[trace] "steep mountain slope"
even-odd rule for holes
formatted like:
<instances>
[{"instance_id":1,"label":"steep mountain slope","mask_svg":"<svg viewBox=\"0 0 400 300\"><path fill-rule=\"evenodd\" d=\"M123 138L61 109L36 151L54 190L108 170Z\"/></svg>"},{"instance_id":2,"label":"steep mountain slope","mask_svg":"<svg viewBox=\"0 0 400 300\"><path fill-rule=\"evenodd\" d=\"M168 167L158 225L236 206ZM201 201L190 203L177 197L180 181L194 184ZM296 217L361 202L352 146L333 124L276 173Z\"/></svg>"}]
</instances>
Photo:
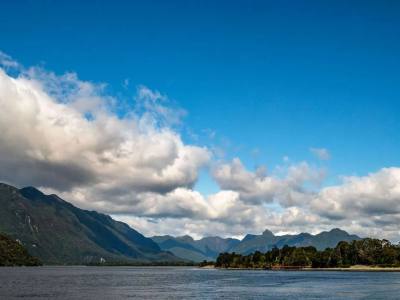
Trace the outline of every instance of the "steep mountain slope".
<instances>
[{"instance_id":1,"label":"steep mountain slope","mask_svg":"<svg viewBox=\"0 0 400 300\"><path fill-rule=\"evenodd\" d=\"M145 237L124 223L113 220L110 216L91 211L83 210L76 207L55 195L46 195L32 187L20 189L4 184L0 184L0 232L6 233L13 238L20 240L32 255L41 259L44 264L73 264L96 263L102 261L113 262L139 262L174 261L179 260L170 253L161 251L160 247L150 239Z\"/></svg>"},{"instance_id":2,"label":"steep mountain slope","mask_svg":"<svg viewBox=\"0 0 400 300\"><path fill-rule=\"evenodd\" d=\"M166 235L167 236L155 236L151 238L155 241L160 247L163 250L172 252L175 256L196 262L200 262L204 260L215 260L219 253L228 251L240 242L239 240L230 238L225 239L218 237L206 237L199 240L194 240L191 236L174 237Z\"/></svg>"},{"instance_id":3,"label":"steep mountain slope","mask_svg":"<svg viewBox=\"0 0 400 300\"><path fill-rule=\"evenodd\" d=\"M36 266L41 264L37 258L31 256L23 246L19 242L14 240L7 236L0 234L0 266Z\"/></svg>"}]
</instances>

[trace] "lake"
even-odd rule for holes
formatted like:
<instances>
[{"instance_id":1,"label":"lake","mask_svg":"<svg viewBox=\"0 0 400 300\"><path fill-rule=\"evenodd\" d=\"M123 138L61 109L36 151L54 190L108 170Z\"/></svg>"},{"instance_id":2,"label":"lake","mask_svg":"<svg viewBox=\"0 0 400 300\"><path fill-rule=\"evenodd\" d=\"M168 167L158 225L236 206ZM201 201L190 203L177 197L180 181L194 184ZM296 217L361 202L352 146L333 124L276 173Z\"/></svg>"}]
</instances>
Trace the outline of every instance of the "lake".
<instances>
[{"instance_id":1,"label":"lake","mask_svg":"<svg viewBox=\"0 0 400 300\"><path fill-rule=\"evenodd\" d=\"M188 267L34 267L30 268L22 267L18 268L0 268L0 299L97 299L205 299L223 298L228 299L399 299L400 289L400 272L361 272L311 271L307 272L295 271L232 270L203 269Z\"/></svg>"}]
</instances>

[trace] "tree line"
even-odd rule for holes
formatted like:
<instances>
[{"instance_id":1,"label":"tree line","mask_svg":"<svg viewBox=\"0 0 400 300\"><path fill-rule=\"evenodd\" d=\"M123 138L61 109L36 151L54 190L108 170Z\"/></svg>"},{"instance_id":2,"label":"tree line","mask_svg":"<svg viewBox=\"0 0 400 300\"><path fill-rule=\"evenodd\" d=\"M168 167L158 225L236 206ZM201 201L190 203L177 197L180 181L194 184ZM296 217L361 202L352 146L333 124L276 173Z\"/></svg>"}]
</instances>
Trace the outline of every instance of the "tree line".
<instances>
[{"instance_id":1,"label":"tree line","mask_svg":"<svg viewBox=\"0 0 400 300\"><path fill-rule=\"evenodd\" d=\"M360 265L390 267L400 267L400 245L391 244L388 240L383 240L367 238L360 240L355 240L351 242L342 241L338 243L335 248L327 248L319 252L314 246L300 247L291 247L286 245L281 249L274 247L266 253L262 253L257 251L248 255L243 255L235 253L221 253L216 260L215 266L222 268L276 268L303 267L322 268L349 267L353 265Z\"/></svg>"},{"instance_id":2,"label":"tree line","mask_svg":"<svg viewBox=\"0 0 400 300\"><path fill-rule=\"evenodd\" d=\"M36 266L41 265L41 262L36 258L30 255L24 246L19 242L6 235L0 233L0 266Z\"/></svg>"}]
</instances>

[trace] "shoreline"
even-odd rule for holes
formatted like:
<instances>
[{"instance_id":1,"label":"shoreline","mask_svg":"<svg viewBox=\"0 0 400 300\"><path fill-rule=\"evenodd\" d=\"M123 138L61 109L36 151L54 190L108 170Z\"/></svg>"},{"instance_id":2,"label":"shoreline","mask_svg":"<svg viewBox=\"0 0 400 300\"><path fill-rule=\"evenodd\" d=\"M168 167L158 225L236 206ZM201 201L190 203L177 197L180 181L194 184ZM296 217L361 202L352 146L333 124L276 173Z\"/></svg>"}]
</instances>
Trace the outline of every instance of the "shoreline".
<instances>
[{"instance_id":1,"label":"shoreline","mask_svg":"<svg viewBox=\"0 0 400 300\"><path fill-rule=\"evenodd\" d=\"M270 271L299 271L308 272L323 271L330 272L334 271L345 272L400 272L400 267L382 267L376 266L378 267L372 266L352 266L347 268L343 267L335 268L322 268L300 267L285 267L263 268L230 268L208 267L207 269L231 270L256 270L263 271L261 270Z\"/></svg>"},{"instance_id":2,"label":"shoreline","mask_svg":"<svg viewBox=\"0 0 400 300\"><path fill-rule=\"evenodd\" d=\"M305 271L334 271L353 272L400 272L400 267L387 267L361 266L352 266L348 268L304 268L300 270Z\"/></svg>"},{"instance_id":3,"label":"shoreline","mask_svg":"<svg viewBox=\"0 0 400 300\"><path fill-rule=\"evenodd\" d=\"M242 271L240 270L249 271L288 271L311 272L316 272L320 271L329 272L396 272L400 272L400 267L390 267L368 266L359 265L348 267L326 268L298 267L283 267L261 268L236 268L230 267L226 268L220 267L216 267L213 265L200 266L190 265L42 265L40 266L1 266L0 268L29 268L64 267L124 267L143 268L162 267L169 268L167 267L182 268L193 268L211 270L231 270Z\"/></svg>"}]
</instances>

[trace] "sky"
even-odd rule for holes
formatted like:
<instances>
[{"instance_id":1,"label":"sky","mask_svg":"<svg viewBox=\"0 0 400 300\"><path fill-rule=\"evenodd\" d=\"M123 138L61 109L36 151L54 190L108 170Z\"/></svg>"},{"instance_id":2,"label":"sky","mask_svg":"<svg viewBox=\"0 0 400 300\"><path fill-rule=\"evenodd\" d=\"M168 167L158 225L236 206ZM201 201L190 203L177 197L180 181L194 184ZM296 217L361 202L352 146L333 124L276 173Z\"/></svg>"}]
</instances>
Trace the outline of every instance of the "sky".
<instances>
[{"instance_id":1,"label":"sky","mask_svg":"<svg viewBox=\"0 0 400 300\"><path fill-rule=\"evenodd\" d=\"M90 1L8 1L0 5L0 131L0 180L20 187L34 185L50 193L56 193L80 207L111 214L147 235L170 234L175 235L190 234L198 238L206 235L241 236L247 233L259 233L268 228L276 233L318 232L338 226L353 233L400 240L400 133L400 38L400 3L396 1Z\"/></svg>"}]
</instances>

